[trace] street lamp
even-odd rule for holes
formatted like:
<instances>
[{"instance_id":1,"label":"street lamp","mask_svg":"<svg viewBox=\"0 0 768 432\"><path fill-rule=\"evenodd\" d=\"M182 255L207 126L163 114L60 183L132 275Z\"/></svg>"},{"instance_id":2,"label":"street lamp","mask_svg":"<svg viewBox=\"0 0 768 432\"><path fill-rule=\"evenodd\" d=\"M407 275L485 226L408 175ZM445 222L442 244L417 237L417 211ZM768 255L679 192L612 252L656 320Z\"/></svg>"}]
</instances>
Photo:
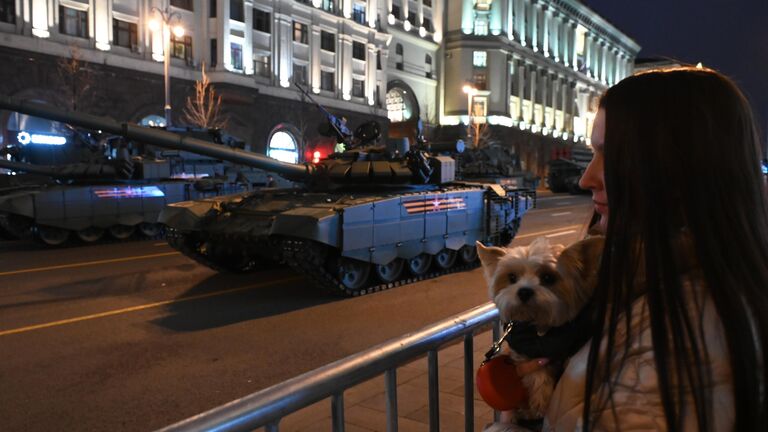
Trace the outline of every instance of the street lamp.
<instances>
[{"instance_id":1,"label":"street lamp","mask_svg":"<svg viewBox=\"0 0 768 432\"><path fill-rule=\"evenodd\" d=\"M171 52L171 30L178 39L184 36L184 28L179 25L171 27L171 23L174 18L181 22L181 15L177 12L171 12L169 6L166 6L164 10L154 6L151 11L156 12L160 15L162 22L162 34L164 46L164 81L165 101L164 112L165 116L166 128L171 127L171 108L170 85L170 78L169 73ZM148 23L151 30L156 31L160 30L161 24L157 21L153 19Z\"/></svg>"}]
</instances>

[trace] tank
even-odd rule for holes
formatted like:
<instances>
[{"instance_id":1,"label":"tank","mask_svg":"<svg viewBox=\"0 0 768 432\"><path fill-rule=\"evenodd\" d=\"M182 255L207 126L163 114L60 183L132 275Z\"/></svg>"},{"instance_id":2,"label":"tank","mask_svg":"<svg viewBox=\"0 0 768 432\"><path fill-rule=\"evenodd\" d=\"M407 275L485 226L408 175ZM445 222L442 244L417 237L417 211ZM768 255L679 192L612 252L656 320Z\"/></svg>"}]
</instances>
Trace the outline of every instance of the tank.
<instances>
[{"instance_id":1,"label":"tank","mask_svg":"<svg viewBox=\"0 0 768 432\"><path fill-rule=\"evenodd\" d=\"M7 172L0 176L0 236L7 239L18 239L32 236L50 246L61 246L76 237L86 243L97 242L107 233L114 239L125 240L139 233L144 237L158 237L164 232L157 219L164 206L169 203L246 190L267 183L266 172L248 167L237 167L212 158L176 150L169 150L127 139L119 135L100 133L62 124L64 134L54 135L14 130L0 160L0 168ZM243 143L217 130L178 128L172 132L199 138L226 147L242 147Z\"/></svg>"},{"instance_id":2,"label":"tank","mask_svg":"<svg viewBox=\"0 0 768 432\"><path fill-rule=\"evenodd\" d=\"M479 148L469 147L456 154L458 169L458 176L465 180L484 182L497 183L507 188L525 188L534 189L538 187L539 179L530 172L522 171L521 161L510 146L498 141L492 141L486 145Z\"/></svg>"},{"instance_id":3,"label":"tank","mask_svg":"<svg viewBox=\"0 0 768 432\"><path fill-rule=\"evenodd\" d=\"M315 163L290 164L239 149L213 145L204 141L83 114L62 111L31 102L23 102L0 97L0 108L12 110L98 129L165 148L192 152L274 172L298 184L293 188L273 188L168 204L158 219L166 225L168 243L196 261L221 271L250 272L272 267L276 263L285 263L324 291L347 296L357 296L448 273L478 266L475 242L479 240L487 244L506 245L515 236L523 215L535 204L535 192L531 190L507 190L499 185L455 181L456 162L452 157L429 155L423 142L410 148L405 142L397 153L377 144L378 128L369 123L352 132L338 127L340 120L328 113L330 128L338 134L341 151Z\"/></svg>"},{"instance_id":4,"label":"tank","mask_svg":"<svg viewBox=\"0 0 768 432\"><path fill-rule=\"evenodd\" d=\"M578 182L593 156L591 149L585 146L572 146L574 147L555 153L548 164L548 171L547 180L549 189L553 192L567 192L573 194L588 193L579 187Z\"/></svg>"}]
</instances>

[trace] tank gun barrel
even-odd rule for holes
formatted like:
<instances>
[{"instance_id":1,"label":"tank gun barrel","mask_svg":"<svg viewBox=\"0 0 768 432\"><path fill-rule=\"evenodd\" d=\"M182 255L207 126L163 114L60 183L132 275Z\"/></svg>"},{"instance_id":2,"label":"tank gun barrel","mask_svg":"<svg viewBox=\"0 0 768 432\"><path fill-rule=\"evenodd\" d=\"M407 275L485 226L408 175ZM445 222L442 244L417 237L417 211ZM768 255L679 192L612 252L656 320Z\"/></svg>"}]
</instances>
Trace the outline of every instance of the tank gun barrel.
<instances>
[{"instance_id":1,"label":"tank gun barrel","mask_svg":"<svg viewBox=\"0 0 768 432\"><path fill-rule=\"evenodd\" d=\"M0 168L2 168L17 172L19 171L28 173L33 174L38 174L51 177L56 177L56 172L53 168L46 166L36 166L36 165L19 162L9 161L4 159L0 159Z\"/></svg>"},{"instance_id":2,"label":"tank gun barrel","mask_svg":"<svg viewBox=\"0 0 768 432\"><path fill-rule=\"evenodd\" d=\"M186 137L170 132L143 127L133 123L123 123L106 118L52 107L39 103L19 100L6 96L0 96L0 108L25 114L48 119L123 136L129 139L171 149L187 151L243 165L250 166L274 172L288 179L298 181L307 180L312 173L314 167L309 164L291 164L279 161L260 154L207 142L196 138Z\"/></svg>"}]
</instances>

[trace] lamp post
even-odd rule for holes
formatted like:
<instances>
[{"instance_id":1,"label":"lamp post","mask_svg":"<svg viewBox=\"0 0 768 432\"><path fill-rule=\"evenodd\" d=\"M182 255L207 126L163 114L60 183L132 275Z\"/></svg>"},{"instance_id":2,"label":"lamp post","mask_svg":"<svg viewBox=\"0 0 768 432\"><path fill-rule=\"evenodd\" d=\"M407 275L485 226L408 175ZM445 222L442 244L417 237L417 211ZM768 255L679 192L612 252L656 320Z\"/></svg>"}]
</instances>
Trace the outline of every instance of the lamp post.
<instances>
[{"instance_id":1,"label":"lamp post","mask_svg":"<svg viewBox=\"0 0 768 432\"><path fill-rule=\"evenodd\" d=\"M170 79L169 72L170 68L171 46L171 31L173 31L174 35L179 38L183 37L184 33L184 28L178 25L171 28L171 21L175 18L181 22L181 15L177 12L171 12L170 7L166 6L164 10L154 6L151 11L156 12L160 15L162 22L162 33L164 48L163 47L164 59L164 81L165 103L164 109L166 128L171 127L171 108L170 85ZM155 31L159 30L161 24L153 19L148 23L151 30Z\"/></svg>"}]
</instances>

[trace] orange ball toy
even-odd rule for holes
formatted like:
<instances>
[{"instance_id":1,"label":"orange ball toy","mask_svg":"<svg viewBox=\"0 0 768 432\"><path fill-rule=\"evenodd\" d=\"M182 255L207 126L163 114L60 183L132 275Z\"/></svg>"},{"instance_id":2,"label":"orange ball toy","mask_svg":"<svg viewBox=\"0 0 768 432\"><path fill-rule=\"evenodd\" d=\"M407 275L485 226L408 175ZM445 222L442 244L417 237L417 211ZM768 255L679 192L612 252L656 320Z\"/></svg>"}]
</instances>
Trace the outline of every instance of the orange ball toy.
<instances>
[{"instance_id":1,"label":"orange ball toy","mask_svg":"<svg viewBox=\"0 0 768 432\"><path fill-rule=\"evenodd\" d=\"M487 404L496 410L503 411L511 410L520 408L527 404L528 395L514 364L509 356L504 355L493 358L481 365L476 374L476 383L479 394Z\"/></svg>"}]
</instances>

